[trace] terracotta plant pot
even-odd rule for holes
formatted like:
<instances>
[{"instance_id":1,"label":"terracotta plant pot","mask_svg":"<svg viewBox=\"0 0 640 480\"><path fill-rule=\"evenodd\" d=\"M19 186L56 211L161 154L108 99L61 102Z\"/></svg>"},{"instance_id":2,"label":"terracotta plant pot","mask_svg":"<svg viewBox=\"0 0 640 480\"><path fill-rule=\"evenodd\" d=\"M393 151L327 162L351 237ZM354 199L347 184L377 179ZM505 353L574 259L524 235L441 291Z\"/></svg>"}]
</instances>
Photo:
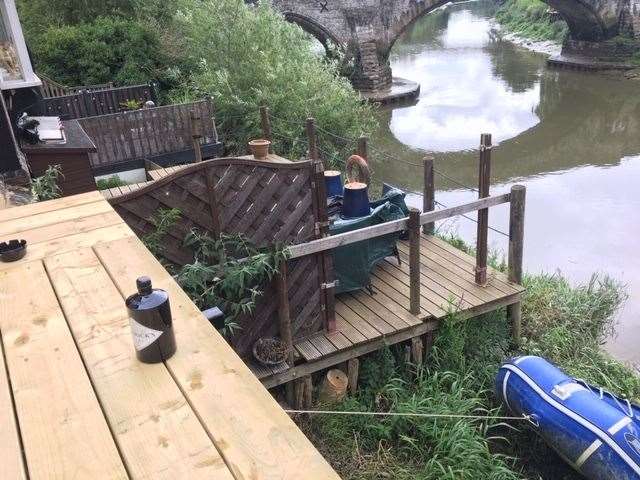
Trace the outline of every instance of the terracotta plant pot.
<instances>
[{"instance_id":1,"label":"terracotta plant pot","mask_svg":"<svg viewBox=\"0 0 640 480\"><path fill-rule=\"evenodd\" d=\"M269 140L263 139L257 139L249 142L249 146L253 155L255 159L261 160L266 159L268 154L271 143Z\"/></svg>"}]
</instances>

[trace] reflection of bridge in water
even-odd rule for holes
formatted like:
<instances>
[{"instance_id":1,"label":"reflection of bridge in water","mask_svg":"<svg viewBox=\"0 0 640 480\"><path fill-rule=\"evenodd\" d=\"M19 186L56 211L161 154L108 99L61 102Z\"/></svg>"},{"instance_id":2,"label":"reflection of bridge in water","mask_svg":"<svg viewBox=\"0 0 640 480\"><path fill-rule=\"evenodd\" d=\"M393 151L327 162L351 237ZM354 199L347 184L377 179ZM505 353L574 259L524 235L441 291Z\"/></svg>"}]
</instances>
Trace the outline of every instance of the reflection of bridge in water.
<instances>
[{"instance_id":1,"label":"reflection of bridge in water","mask_svg":"<svg viewBox=\"0 0 640 480\"><path fill-rule=\"evenodd\" d=\"M336 0L329 1L312 0L273 0L273 6L285 15L288 20L297 24L320 41L327 49L331 43L344 51L347 58L354 61L350 77L355 87L363 91L383 91L390 87L392 74L389 59L390 52L397 39L419 18L450 2L450 0ZM640 15L635 4L638 0L543 0L558 11L567 22L572 40L594 44L612 38L624 29L633 31Z\"/></svg>"},{"instance_id":2,"label":"reflection of bridge in water","mask_svg":"<svg viewBox=\"0 0 640 480\"><path fill-rule=\"evenodd\" d=\"M618 165L623 157L637 154L640 150L640 96L633 94L633 85L620 81L620 90L603 95L603 78L566 71L551 71L544 73L540 81L540 103L535 111L540 120L538 124L513 138L504 141L494 148L492 175L494 183L504 183L514 179L570 169L584 165ZM404 146L388 132L393 110L385 110L381 116L381 130L375 141L379 147L399 158L397 163L387 159L375 165L379 175L383 178L395 181L415 190L420 188L419 169L404 162L420 163L421 154ZM454 176L465 183L473 185L477 176L477 152L473 151L434 153L437 168ZM444 182L438 187L457 188ZM523 86L521 79L516 78L516 86ZM503 77L508 84L509 77Z\"/></svg>"}]
</instances>

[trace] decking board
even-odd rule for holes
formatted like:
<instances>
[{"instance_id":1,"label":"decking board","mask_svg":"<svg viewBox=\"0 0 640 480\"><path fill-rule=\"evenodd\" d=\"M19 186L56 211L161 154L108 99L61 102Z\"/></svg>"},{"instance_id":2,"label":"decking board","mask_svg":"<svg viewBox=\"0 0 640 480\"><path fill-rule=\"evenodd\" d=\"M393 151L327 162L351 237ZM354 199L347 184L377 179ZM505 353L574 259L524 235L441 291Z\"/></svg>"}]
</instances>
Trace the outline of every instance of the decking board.
<instances>
[{"instance_id":1,"label":"decking board","mask_svg":"<svg viewBox=\"0 0 640 480\"><path fill-rule=\"evenodd\" d=\"M518 301L523 288L508 281L506 275L491 268L488 269L489 284L482 287L475 283L475 259L438 238L423 236L421 240L421 314L417 316L409 312L409 298L410 288L408 255L409 247L407 242L398 242L401 264L394 258L388 258L375 268L371 276L373 295L363 290L338 295L336 299L336 331L331 333L321 333L297 343L295 348L303 363L297 365L293 370L314 371L379 348L420 335L432 327L434 321L444 318L449 312L454 311L462 318L470 318ZM265 371L255 372L267 386L273 387L299 375L285 370L276 376Z\"/></svg>"}]
</instances>

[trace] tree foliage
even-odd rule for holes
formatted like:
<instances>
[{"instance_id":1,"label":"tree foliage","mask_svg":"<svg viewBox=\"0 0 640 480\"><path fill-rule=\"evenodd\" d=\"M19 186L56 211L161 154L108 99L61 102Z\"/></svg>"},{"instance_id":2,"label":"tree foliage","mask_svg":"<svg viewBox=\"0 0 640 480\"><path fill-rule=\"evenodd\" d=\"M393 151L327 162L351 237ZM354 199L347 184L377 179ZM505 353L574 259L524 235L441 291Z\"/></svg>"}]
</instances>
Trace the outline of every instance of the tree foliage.
<instances>
[{"instance_id":1,"label":"tree foliage","mask_svg":"<svg viewBox=\"0 0 640 480\"><path fill-rule=\"evenodd\" d=\"M164 48L166 29L172 21L175 11L175 5L172 1L164 2L157 0L109 0L98 2L86 0L23 0L18 3L20 16L27 41L34 59L36 70L68 85L82 85L111 82L121 85L143 83L153 80L164 80L167 65L177 60Z\"/></svg>"},{"instance_id":2,"label":"tree foliage","mask_svg":"<svg viewBox=\"0 0 640 480\"><path fill-rule=\"evenodd\" d=\"M260 135L259 106L265 104L271 109L276 152L296 158L305 153L304 120L312 115L321 127L347 137L357 137L372 130L374 123L371 107L365 105L346 79L339 77L337 63L322 58L312 51L310 38L298 26L288 23L265 2L253 7L248 6L241 0L182 0L175 25L182 35L185 54L191 57L189 64L198 65L193 72L174 72L186 80L173 97L180 100L201 98L206 95L213 95L217 113L216 117L228 148L243 151L248 140ZM319 147L327 153L335 152L336 146L331 138L321 136Z\"/></svg>"}]
</instances>

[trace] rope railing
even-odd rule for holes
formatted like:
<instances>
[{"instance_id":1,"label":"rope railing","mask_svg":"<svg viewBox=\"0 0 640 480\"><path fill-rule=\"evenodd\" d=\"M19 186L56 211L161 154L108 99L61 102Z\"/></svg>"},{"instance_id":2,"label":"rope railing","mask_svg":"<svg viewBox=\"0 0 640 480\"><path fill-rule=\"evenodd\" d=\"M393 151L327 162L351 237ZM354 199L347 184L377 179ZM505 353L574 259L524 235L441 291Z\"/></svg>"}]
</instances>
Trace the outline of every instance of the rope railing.
<instances>
[{"instance_id":1,"label":"rope railing","mask_svg":"<svg viewBox=\"0 0 640 480\"><path fill-rule=\"evenodd\" d=\"M307 156L311 161L320 162L323 156L325 170L329 160L333 160L341 150L349 149L348 153L355 152L368 159L369 152L422 169L424 177L423 200L423 211L411 207L408 217L332 236L325 235L321 238L302 244L288 246L287 251L292 259L328 251L348 245L386 235L405 231L409 231L409 311L416 316L421 312L420 278L421 233L430 234L435 233L435 222L460 216L477 224L475 283L485 287L488 283L488 230L492 231L509 238L508 263L508 277L511 282L522 284L522 261L524 226L525 187L518 185L512 187L510 193L490 197L491 157L492 146L490 133L481 135L478 177L478 188L471 187L447 174L435 169L433 157L425 157L423 163L414 163L370 145L365 137L354 139L342 136L318 126L313 118L306 118L302 131L306 134L308 145ZM435 185L434 178L436 174L460 187L478 194L478 200L450 208L435 199ZM292 142L300 141L280 132L273 132L272 119L287 125L303 125L288 119L282 119L270 113L268 107L260 107L262 129L265 138L271 139L274 135ZM489 225L488 220L489 207L510 203L509 234ZM519 344L521 335L521 302L516 302L508 307L507 315L511 323L514 343ZM464 214L477 212L477 220ZM337 148L336 141L341 143L340 148L333 152ZM436 210L436 204L444 208ZM327 142L332 142L331 147L327 147Z\"/></svg>"}]
</instances>

